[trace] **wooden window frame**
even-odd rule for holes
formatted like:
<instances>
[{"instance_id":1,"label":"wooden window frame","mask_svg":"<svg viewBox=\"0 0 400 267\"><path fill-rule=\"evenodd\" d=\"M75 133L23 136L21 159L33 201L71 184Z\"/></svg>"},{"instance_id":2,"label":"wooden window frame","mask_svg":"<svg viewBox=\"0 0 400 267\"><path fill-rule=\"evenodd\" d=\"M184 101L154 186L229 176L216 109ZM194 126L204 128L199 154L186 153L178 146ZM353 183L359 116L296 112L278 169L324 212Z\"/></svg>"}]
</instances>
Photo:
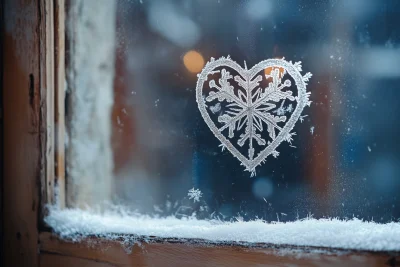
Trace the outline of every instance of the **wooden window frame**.
<instances>
[{"instance_id":1,"label":"wooden window frame","mask_svg":"<svg viewBox=\"0 0 400 267\"><path fill-rule=\"evenodd\" d=\"M110 241L92 237L78 243L74 243L59 239L42 221L46 213L46 204L57 205L61 208L65 207L65 170L64 143L65 123L64 119L65 37L65 0L1 0L2 20L1 56L2 110L0 120L2 142L0 146L2 153L1 161L3 168L1 189L1 208L2 260L3 266L196 266L241 266L295 264L307 266L312 265L360 265L383 266L399 264L398 253L351 251L347 250L291 246L279 246L271 244L211 244L203 240L146 238L136 237L137 242L142 241L141 245L131 244L132 252L128 253L117 241ZM316 255L315 248L321 252Z\"/></svg>"}]
</instances>

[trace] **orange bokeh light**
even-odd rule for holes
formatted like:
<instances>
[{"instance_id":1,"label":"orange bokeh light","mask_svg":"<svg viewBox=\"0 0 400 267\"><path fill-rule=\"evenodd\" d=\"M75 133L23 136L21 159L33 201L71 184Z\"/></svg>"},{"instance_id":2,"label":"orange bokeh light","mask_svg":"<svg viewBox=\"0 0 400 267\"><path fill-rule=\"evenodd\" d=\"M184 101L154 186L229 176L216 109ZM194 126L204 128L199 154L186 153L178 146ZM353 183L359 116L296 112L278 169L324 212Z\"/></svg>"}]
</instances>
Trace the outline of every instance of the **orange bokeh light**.
<instances>
[{"instance_id":1,"label":"orange bokeh light","mask_svg":"<svg viewBox=\"0 0 400 267\"><path fill-rule=\"evenodd\" d=\"M183 58L183 62L185 66L188 70L189 71L193 73L199 73L203 68L205 63L204 60L203 56L198 52L193 50L190 50L185 54Z\"/></svg>"},{"instance_id":2,"label":"orange bokeh light","mask_svg":"<svg viewBox=\"0 0 400 267\"><path fill-rule=\"evenodd\" d=\"M265 75L271 75L272 70L278 68L279 70L279 75L281 79L284 74L284 68L280 67L269 67L264 70Z\"/></svg>"}]
</instances>

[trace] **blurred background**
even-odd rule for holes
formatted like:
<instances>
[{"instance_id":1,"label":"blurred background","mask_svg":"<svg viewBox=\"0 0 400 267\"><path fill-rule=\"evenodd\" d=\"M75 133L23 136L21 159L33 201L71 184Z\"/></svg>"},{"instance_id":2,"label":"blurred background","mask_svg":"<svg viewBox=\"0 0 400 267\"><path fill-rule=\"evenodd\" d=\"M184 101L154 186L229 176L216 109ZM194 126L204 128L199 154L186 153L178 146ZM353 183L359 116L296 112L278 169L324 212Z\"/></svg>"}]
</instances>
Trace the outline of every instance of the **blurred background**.
<instances>
[{"instance_id":1,"label":"blurred background","mask_svg":"<svg viewBox=\"0 0 400 267\"><path fill-rule=\"evenodd\" d=\"M283 0L118 0L116 76L114 86L113 128L114 172L115 176L114 193L116 201L146 214L189 216L194 212L199 219L218 218L225 221L237 218L289 221L308 216L350 218L355 217L382 222L400 220L400 127L399 118L400 76L400 0L350 0ZM228 151L221 152L220 143L210 131L197 108L195 92L197 75L209 58L228 55L240 64L245 60L249 68L263 59L283 57L288 60L303 62L303 71L314 73L307 90L311 92L312 106L304 109L305 121L295 125L294 149L284 142L278 147L279 158L268 157L266 163L257 169L257 176L252 177ZM202 190L203 195L199 203L188 199L187 194L192 187Z\"/></svg>"}]
</instances>

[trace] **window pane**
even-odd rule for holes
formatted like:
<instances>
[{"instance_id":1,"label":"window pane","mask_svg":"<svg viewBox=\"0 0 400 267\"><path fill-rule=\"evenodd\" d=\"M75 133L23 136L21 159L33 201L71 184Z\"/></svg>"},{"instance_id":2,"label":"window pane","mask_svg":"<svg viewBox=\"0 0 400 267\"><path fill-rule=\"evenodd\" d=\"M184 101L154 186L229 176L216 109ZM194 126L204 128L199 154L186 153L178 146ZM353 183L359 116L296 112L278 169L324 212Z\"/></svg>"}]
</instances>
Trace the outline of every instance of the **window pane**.
<instances>
[{"instance_id":1,"label":"window pane","mask_svg":"<svg viewBox=\"0 0 400 267\"><path fill-rule=\"evenodd\" d=\"M113 115L113 145L115 170L114 193L120 202L145 214L195 216L202 219L219 218L226 221L234 218L276 220L294 220L312 214L316 217L356 217L383 222L400 219L400 147L399 143L400 125L397 121L400 111L398 103L400 75L400 1L355 0L351 1L264 1L260 0L238 1L219 0L165 1L137 1L119 0L118 5L117 52ZM280 153L278 157L268 156L264 164L256 168L256 175L252 176L228 150L221 151L220 142L211 131L202 117L196 102L196 89L197 75L211 57L229 56L244 68L244 60L249 68L265 59L285 57L287 61L302 61L303 74L310 71L313 75L307 87L312 105L303 110L303 122L297 121L293 130L296 134L291 144L283 142L275 149ZM201 190L202 195L198 202L188 196L188 191L193 188ZM209 110L209 114L219 114L221 108L216 101ZM281 105L287 110L289 102ZM262 135L269 136L265 128Z\"/></svg>"}]
</instances>

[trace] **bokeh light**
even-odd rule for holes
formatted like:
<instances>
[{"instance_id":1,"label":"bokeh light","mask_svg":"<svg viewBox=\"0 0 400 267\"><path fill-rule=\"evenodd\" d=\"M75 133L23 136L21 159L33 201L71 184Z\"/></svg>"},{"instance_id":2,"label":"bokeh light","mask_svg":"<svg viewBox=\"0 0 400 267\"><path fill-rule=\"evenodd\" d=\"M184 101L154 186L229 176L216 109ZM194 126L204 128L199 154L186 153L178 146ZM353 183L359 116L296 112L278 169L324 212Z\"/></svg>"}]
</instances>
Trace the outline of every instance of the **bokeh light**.
<instances>
[{"instance_id":1,"label":"bokeh light","mask_svg":"<svg viewBox=\"0 0 400 267\"><path fill-rule=\"evenodd\" d=\"M252 187L252 191L254 196L259 199L268 198L272 195L274 190L273 185L269 177L260 177L255 180Z\"/></svg>"},{"instance_id":2,"label":"bokeh light","mask_svg":"<svg viewBox=\"0 0 400 267\"><path fill-rule=\"evenodd\" d=\"M184 55L183 60L185 66L188 70L189 71L193 73L199 73L203 68L205 63L204 60L203 56L198 52L193 50L190 50Z\"/></svg>"},{"instance_id":3,"label":"bokeh light","mask_svg":"<svg viewBox=\"0 0 400 267\"><path fill-rule=\"evenodd\" d=\"M277 68L278 67L269 67L264 70L265 75L271 75L272 71L273 70ZM284 68L280 67L279 68L279 72L281 78L284 74Z\"/></svg>"}]
</instances>

